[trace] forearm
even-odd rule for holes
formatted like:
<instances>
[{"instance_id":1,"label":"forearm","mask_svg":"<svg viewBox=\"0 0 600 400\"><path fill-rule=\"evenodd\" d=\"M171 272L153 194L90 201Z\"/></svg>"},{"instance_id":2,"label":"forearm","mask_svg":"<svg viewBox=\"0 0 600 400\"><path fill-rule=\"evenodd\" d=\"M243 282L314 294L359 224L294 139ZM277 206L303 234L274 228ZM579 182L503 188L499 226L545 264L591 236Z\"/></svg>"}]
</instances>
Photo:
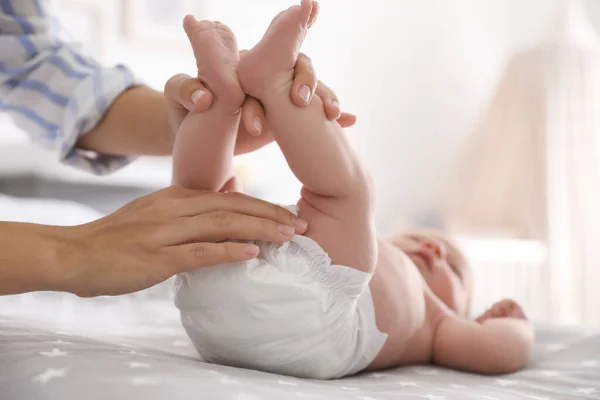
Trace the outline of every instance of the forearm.
<instances>
[{"instance_id":1,"label":"forearm","mask_svg":"<svg viewBox=\"0 0 600 400\"><path fill-rule=\"evenodd\" d=\"M220 191L226 186L226 190L233 191L238 189L234 179L233 160L237 131L240 121L240 114L234 115L221 111L218 104L205 113L189 114L182 123L176 135L173 157L173 183L182 187L199 190Z\"/></svg>"},{"instance_id":2,"label":"forearm","mask_svg":"<svg viewBox=\"0 0 600 400\"><path fill-rule=\"evenodd\" d=\"M435 336L434 351L434 361L438 364L475 373L492 374L499 374L515 372L525 366L529 359L534 340L534 331L532 326L528 321L510 318L503 318L489 319L482 324L453 316L449 316L442 321Z\"/></svg>"},{"instance_id":3,"label":"forearm","mask_svg":"<svg viewBox=\"0 0 600 400\"><path fill-rule=\"evenodd\" d=\"M82 136L77 143L77 147L84 149L106 154L134 156L143 155L168 155L172 154L174 135L168 119L167 104L162 93L143 86L139 86L128 89L116 98L99 124L88 133Z\"/></svg>"},{"instance_id":4,"label":"forearm","mask_svg":"<svg viewBox=\"0 0 600 400\"><path fill-rule=\"evenodd\" d=\"M304 186L308 190L315 194L330 197L345 197L353 193L366 193L367 178L358 158L346 139L343 130L336 121L328 121L323 111L323 104L320 98L316 96L308 107L302 108L296 107L291 101L289 95L291 87L286 87L279 91L275 91L261 99L264 103L268 121L276 141L284 154L292 171Z\"/></svg>"},{"instance_id":5,"label":"forearm","mask_svg":"<svg viewBox=\"0 0 600 400\"><path fill-rule=\"evenodd\" d=\"M481 326L487 341L492 343L488 345L497 359L501 361L501 365L508 365L510 369L517 370L525 366L530 356L534 341L534 330L532 325L529 321L512 318L496 318L485 321Z\"/></svg>"},{"instance_id":6,"label":"forearm","mask_svg":"<svg viewBox=\"0 0 600 400\"><path fill-rule=\"evenodd\" d=\"M63 251L68 248L66 232L69 228L24 223L0 222L0 295L17 294L34 291L55 290L60 290L60 279L64 274L67 267L61 263Z\"/></svg>"}]
</instances>

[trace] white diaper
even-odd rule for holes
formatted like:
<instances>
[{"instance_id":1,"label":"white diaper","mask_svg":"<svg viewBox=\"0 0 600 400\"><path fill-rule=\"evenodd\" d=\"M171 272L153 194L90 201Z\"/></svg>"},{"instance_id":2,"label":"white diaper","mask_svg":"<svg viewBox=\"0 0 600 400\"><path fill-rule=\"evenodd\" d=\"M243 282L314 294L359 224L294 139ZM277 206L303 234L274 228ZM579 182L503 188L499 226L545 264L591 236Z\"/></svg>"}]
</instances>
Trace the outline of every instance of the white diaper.
<instances>
[{"instance_id":1,"label":"white diaper","mask_svg":"<svg viewBox=\"0 0 600 400\"><path fill-rule=\"evenodd\" d=\"M305 378L332 379L354 374L366 368L378 354L388 336L376 328L373 302L369 287L371 275L345 266L333 265L324 250L312 239L296 235L290 242L283 244L256 242L260 249L259 257L251 261L198 269L178 276L175 288L175 304L180 309L182 323L201 357L207 362L253 369Z\"/></svg>"}]
</instances>

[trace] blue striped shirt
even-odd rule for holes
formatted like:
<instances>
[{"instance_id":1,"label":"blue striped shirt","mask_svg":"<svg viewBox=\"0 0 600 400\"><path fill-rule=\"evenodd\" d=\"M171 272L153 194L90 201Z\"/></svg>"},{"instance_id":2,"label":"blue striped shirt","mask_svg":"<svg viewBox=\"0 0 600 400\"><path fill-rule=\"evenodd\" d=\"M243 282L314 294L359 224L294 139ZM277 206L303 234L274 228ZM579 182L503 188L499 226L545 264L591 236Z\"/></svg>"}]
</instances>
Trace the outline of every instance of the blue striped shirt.
<instances>
[{"instance_id":1,"label":"blue striped shirt","mask_svg":"<svg viewBox=\"0 0 600 400\"><path fill-rule=\"evenodd\" d=\"M103 154L77 149L76 144L78 138L90 131L97 125L113 101L125 90L140 83L130 70L121 65L109 68L104 67L83 53L74 45L62 39L62 32L56 21L48 12L47 4L42 0L0 0L0 112L7 113L18 126L37 144L55 150L64 163L98 174L105 174L125 165L132 160L126 157Z\"/></svg>"}]
</instances>

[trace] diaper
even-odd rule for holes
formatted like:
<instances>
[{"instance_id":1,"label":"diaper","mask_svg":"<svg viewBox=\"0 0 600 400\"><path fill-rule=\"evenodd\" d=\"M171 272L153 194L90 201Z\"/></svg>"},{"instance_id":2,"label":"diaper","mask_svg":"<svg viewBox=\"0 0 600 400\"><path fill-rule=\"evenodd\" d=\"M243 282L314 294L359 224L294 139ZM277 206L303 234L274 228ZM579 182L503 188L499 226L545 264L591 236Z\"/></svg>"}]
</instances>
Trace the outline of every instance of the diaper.
<instances>
[{"instance_id":1,"label":"diaper","mask_svg":"<svg viewBox=\"0 0 600 400\"><path fill-rule=\"evenodd\" d=\"M325 251L312 239L296 235L291 241L283 244L256 242L260 249L259 258L249 261L202 268L178 276L175 285L175 303L181 313L181 322L202 359L207 362L313 379L332 379L354 374L366 368L378 354L388 337L376 328L374 308L369 286L371 275L345 266L333 265Z\"/></svg>"}]
</instances>

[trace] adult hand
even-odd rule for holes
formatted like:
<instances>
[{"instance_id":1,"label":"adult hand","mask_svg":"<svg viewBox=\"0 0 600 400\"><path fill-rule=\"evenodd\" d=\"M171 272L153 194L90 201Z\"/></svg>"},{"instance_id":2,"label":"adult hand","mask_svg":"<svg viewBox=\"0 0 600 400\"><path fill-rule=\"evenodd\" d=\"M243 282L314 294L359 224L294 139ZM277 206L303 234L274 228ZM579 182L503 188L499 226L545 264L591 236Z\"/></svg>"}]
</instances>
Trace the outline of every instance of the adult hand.
<instances>
[{"instance_id":1,"label":"adult hand","mask_svg":"<svg viewBox=\"0 0 600 400\"><path fill-rule=\"evenodd\" d=\"M294 104L300 107L306 107L311 101L315 94L323 101L325 114L329 120L335 120L343 127L349 127L355 124L357 118L351 114L341 112L338 99L333 91L321 82L317 81L310 59L301 53L295 68L295 77L290 96ZM172 129L175 133L188 112L202 112L208 109L213 101L213 96L199 79L183 74L178 74L167 81L164 91L169 110L169 115ZM242 109L242 120L237 137L235 154L244 154L255 150L273 141L273 137L266 122L264 110L260 102L256 99L248 97ZM243 57L244 50L240 53Z\"/></svg>"},{"instance_id":2,"label":"adult hand","mask_svg":"<svg viewBox=\"0 0 600 400\"><path fill-rule=\"evenodd\" d=\"M241 240L262 240L274 242L288 241L294 233L305 233L306 223L281 207L237 193L218 193L194 191L173 186L138 199L105 218L84 225L64 228L63 249L58 251L61 269L67 273L57 275L53 286L58 290L70 292L82 297L125 294L148 288L165 280L177 273L211 265L253 259L258 253L257 245L235 242Z\"/></svg>"}]
</instances>

